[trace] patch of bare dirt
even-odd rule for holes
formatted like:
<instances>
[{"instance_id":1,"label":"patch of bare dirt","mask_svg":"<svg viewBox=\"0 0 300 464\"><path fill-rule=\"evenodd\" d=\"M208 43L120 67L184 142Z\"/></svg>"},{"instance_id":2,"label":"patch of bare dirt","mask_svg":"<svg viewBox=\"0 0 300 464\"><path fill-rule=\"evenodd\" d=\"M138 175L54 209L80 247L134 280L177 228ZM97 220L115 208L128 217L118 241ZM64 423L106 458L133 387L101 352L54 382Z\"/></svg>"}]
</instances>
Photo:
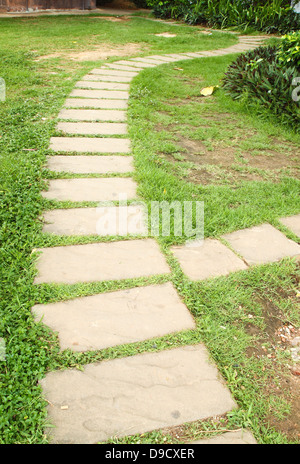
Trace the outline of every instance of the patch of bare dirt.
<instances>
[{"instance_id":1,"label":"patch of bare dirt","mask_svg":"<svg viewBox=\"0 0 300 464\"><path fill-rule=\"evenodd\" d=\"M126 16L119 16L121 17L113 16L97 16L91 17L88 19L95 20L104 20L112 22L126 22L130 21L130 17Z\"/></svg>"},{"instance_id":2,"label":"patch of bare dirt","mask_svg":"<svg viewBox=\"0 0 300 464\"><path fill-rule=\"evenodd\" d=\"M141 51L141 47L139 44L131 43L121 45L101 44L92 50L88 50L82 51L82 50L66 52L67 51L57 52L52 54L40 56L34 60L37 61L45 60L55 58L62 58L71 60L76 61L94 61L102 59L107 59L108 57L117 56L123 57L128 56L133 56L137 54Z\"/></svg>"}]
</instances>

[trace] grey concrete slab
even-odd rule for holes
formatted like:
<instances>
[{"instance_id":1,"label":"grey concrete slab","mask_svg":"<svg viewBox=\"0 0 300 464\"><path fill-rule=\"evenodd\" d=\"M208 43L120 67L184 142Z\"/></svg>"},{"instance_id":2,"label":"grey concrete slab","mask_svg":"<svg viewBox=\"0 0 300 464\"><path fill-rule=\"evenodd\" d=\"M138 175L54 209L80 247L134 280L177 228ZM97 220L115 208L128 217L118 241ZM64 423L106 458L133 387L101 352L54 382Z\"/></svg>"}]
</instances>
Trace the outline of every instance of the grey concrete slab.
<instances>
[{"instance_id":1,"label":"grey concrete slab","mask_svg":"<svg viewBox=\"0 0 300 464\"><path fill-rule=\"evenodd\" d=\"M88 135L127 135L127 124L121 123L99 123L73 122L59 122L56 127L57 131L62 131L67 134Z\"/></svg>"},{"instance_id":2,"label":"grey concrete slab","mask_svg":"<svg viewBox=\"0 0 300 464\"><path fill-rule=\"evenodd\" d=\"M166 60L151 58L153 57L143 57L145 58L140 58L132 60L129 61L138 61L139 63L143 63L150 64L155 66L167 63L164 61Z\"/></svg>"},{"instance_id":3,"label":"grey concrete slab","mask_svg":"<svg viewBox=\"0 0 300 464\"><path fill-rule=\"evenodd\" d=\"M128 100L129 98L129 93L125 91L105 90L94 90L78 89L74 89L69 96L74 97L96 98L107 99L121 99Z\"/></svg>"},{"instance_id":4,"label":"grey concrete slab","mask_svg":"<svg viewBox=\"0 0 300 464\"><path fill-rule=\"evenodd\" d=\"M117 70L109 69L105 67L106 68L103 68L95 69L89 72L92 74L93 74L105 76L127 77L134 77L138 75L138 71L136 70L131 71Z\"/></svg>"},{"instance_id":5,"label":"grey concrete slab","mask_svg":"<svg viewBox=\"0 0 300 464\"><path fill-rule=\"evenodd\" d=\"M230 244L232 248L244 258L249 265L261 264L279 261L285 257L292 257L300 255L300 246L293 241L288 239L286 236L269 224L265 224L237 231L223 236L224 239Z\"/></svg>"},{"instance_id":6,"label":"grey concrete slab","mask_svg":"<svg viewBox=\"0 0 300 464\"><path fill-rule=\"evenodd\" d=\"M141 70L144 68L132 66L128 66L120 64L110 63L112 64L106 64L106 67L109 69L118 70L123 72L126 71L134 71Z\"/></svg>"},{"instance_id":7,"label":"grey concrete slab","mask_svg":"<svg viewBox=\"0 0 300 464\"><path fill-rule=\"evenodd\" d=\"M80 98L68 98L65 102L64 107L69 108L85 108L106 109L110 110L117 109L127 109L128 105L127 100L120 100L114 99L116 100L102 99Z\"/></svg>"},{"instance_id":8,"label":"grey concrete slab","mask_svg":"<svg viewBox=\"0 0 300 464\"><path fill-rule=\"evenodd\" d=\"M51 372L40 382L48 403L48 420L56 427L50 430L53 443L75 444L91 444L107 440L112 437L118 437L150 431L159 428L174 426L226 413L236 406L228 390L220 378L216 367L210 362L206 349L201 345L193 345L154 353L150 353L88 365L81 371L75 369L63 371Z\"/></svg>"},{"instance_id":9,"label":"grey concrete slab","mask_svg":"<svg viewBox=\"0 0 300 464\"><path fill-rule=\"evenodd\" d=\"M132 58L134 59L131 59L126 62L121 62L124 64L130 65L137 66L141 68L153 68L157 66L157 64L153 63L152 64L148 62L143 61L139 61L141 60L137 58Z\"/></svg>"},{"instance_id":10,"label":"grey concrete slab","mask_svg":"<svg viewBox=\"0 0 300 464\"><path fill-rule=\"evenodd\" d=\"M130 153L130 140L121 138L103 138L97 137L93 138L87 137L51 137L50 142L49 148L57 152L76 152L99 153Z\"/></svg>"},{"instance_id":11,"label":"grey concrete slab","mask_svg":"<svg viewBox=\"0 0 300 464\"><path fill-rule=\"evenodd\" d=\"M124 83L130 83L133 79L133 77L118 76L114 76L95 74L88 74L81 78L82 81L107 82L114 82L119 83L117 82Z\"/></svg>"},{"instance_id":12,"label":"grey concrete slab","mask_svg":"<svg viewBox=\"0 0 300 464\"><path fill-rule=\"evenodd\" d=\"M253 444L257 444L256 440L251 432L247 430L240 430L236 431L228 432L219 435L212 438L203 439L190 443L190 444L194 445L199 444L218 445L216 444L225 445L236 445L236 444L240 445L247 444L245 445Z\"/></svg>"},{"instance_id":13,"label":"grey concrete slab","mask_svg":"<svg viewBox=\"0 0 300 464\"><path fill-rule=\"evenodd\" d=\"M183 271L190 279L194 281L227 275L231 272L248 269L247 268L246 264L227 247L217 240L211 239L206 239L201 246L191 247L193 246L175 246L170 249L178 260Z\"/></svg>"},{"instance_id":14,"label":"grey concrete slab","mask_svg":"<svg viewBox=\"0 0 300 464\"><path fill-rule=\"evenodd\" d=\"M186 306L182 303L171 283L166 283L161 285L156 285L135 288L74 299L57 303L42 305L35 305L32 309L37 321L42 319L43 323L58 333L61 350L68 349L75 351L92 351L129 343L133 343L165 335L183 330L194 329L196 325Z\"/></svg>"},{"instance_id":15,"label":"grey concrete slab","mask_svg":"<svg viewBox=\"0 0 300 464\"><path fill-rule=\"evenodd\" d=\"M119 178L114 177L110 178L86 178L64 179L55 179L49 181L49 187L47 191L42 192L42 196L47 199L53 200L81 202L88 201L119 201L120 195L126 195L127 199L132 199L136 198L136 191L137 187L135 182L129 178Z\"/></svg>"},{"instance_id":16,"label":"grey concrete slab","mask_svg":"<svg viewBox=\"0 0 300 464\"><path fill-rule=\"evenodd\" d=\"M129 91L130 87L128 84L121 83L103 82L101 81L97 82L86 80L81 80L83 81L78 81L75 86L77 88L93 89L108 90L112 90Z\"/></svg>"},{"instance_id":17,"label":"grey concrete slab","mask_svg":"<svg viewBox=\"0 0 300 464\"><path fill-rule=\"evenodd\" d=\"M151 55L153 56L149 56L149 58L152 58L160 60L166 62L174 62L175 60L176 59L167 56L161 55Z\"/></svg>"},{"instance_id":18,"label":"grey concrete slab","mask_svg":"<svg viewBox=\"0 0 300 464\"><path fill-rule=\"evenodd\" d=\"M143 205L130 205L128 206L100 206L96 208L83 208L57 209L45 212L43 216L44 221L43 232L58 235L64 235L68 236L77 235L77 236L86 235L115 236L140 235L147 236L147 219Z\"/></svg>"},{"instance_id":19,"label":"grey concrete slab","mask_svg":"<svg viewBox=\"0 0 300 464\"><path fill-rule=\"evenodd\" d=\"M90 282L129 279L160 274L168 274L170 270L156 242L150 239L145 239L141 240L133 240L82 245L65 246L40 249L41 253L37 260L37 266L38 274L34 281L35 284L46 283L61 283L72 284L80 282Z\"/></svg>"},{"instance_id":20,"label":"grey concrete slab","mask_svg":"<svg viewBox=\"0 0 300 464\"><path fill-rule=\"evenodd\" d=\"M125 173L133 171L133 158L130 156L102 156L80 155L70 155L68 156L62 155L47 156L47 168L56 172L65 172L79 174L96 174L121 173Z\"/></svg>"},{"instance_id":21,"label":"grey concrete slab","mask_svg":"<svg viewBox=\"0 0 300 464\"><path fill-rule=\"evenodd\" d=\"M287 227L289 229L296 235L299 237L300 237L300 214L296 215L278 219L282 222L281 223Z\"/></svg>"},{"instance_id":22,"label":"grey concrete slab","mask_svg":"<svg viewBox=\"0 0 300 464\"><path fill-rule=\"evenodd\" d=\"M122 122L126 121L127 116L125 111L121 110L115 110L105 109L101 110L91 109L62 109L57 118L65 120L86 121L103 121Z\"/></svg>"}]
</instances>

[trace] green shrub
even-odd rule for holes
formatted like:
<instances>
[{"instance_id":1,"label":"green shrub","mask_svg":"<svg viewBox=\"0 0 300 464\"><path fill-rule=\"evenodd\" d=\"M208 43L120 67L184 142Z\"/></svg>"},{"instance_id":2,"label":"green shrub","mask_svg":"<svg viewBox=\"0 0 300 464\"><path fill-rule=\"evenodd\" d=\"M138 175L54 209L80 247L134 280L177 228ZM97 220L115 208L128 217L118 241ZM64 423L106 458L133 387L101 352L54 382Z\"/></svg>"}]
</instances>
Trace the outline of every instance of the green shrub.
<instances>
[{"instance_id":1,"label":"green shrub","mask_svg":"<svg viewBox=\"0 0 300 464\"><path fill-rule=\"evenodd\" d=\"M223 83L223 87L228 94L234 99L239 99L244 101L251 106L255 106L256 110L261 113L272 115L281 123L290 127L297 131L299 130L300 110L299 103L293 100L292 95L294 90L293 81L299 74L299 70L295 67L290 67L282 68L279 62L278 49L276 46L260 47L239 56L230 66L225 75Z\"/></svg>"},{"instance_id":2,"label":"green shrub","mask_svg":"<svg viewBox=\"0 0 300 464\"><path fill-rule=\"evenodd\" d=\"M282 67L290 66L294 66L300 69L300 32L294 32L294 33L287 35L283 37L280 45L278 54L279 58L279 62Z\"/></svg>"}]
</instances>

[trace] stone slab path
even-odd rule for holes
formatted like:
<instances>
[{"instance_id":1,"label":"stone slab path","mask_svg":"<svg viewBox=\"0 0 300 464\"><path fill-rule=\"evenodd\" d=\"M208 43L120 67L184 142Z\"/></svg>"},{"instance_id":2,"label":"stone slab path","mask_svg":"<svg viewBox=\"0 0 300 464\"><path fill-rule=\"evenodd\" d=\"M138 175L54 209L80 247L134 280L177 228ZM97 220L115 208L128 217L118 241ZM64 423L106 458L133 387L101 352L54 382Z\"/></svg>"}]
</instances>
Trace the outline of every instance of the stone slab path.
<instances>
[{"instance_id":1,"label":"stone slab path","mask_svg":"<svg viewBox=\"0 0 300 464\"><path fill-rule=\"evenodd\" d=\"M128 105L130 81L142 70L178 61L240 52L257 47L260 38L241 37L239 44L224 49L205 52L156 55L117 61L92 70L77 83L58 116L57 131L65 135L52 137L50 143L53 155L48 156L47 166L52 172L74 174L74 179L52 179L42 196L53 201L101 202L100 206L84 208L80 205L67 209L58 208L44 212L44 233L60 236L122 236L112 241L79 245L49 247L38 250L36 284L71 284L89 282L118 281L160 275L170 276L171 270L155 239L147 238L147 223L144 209L138 202L136 182L130 177L116 177L117 173L130 174L134 169L133 159L130 155L130 142L127 138L126 111ZM72 369L48 373L41 383L48 406L49 421L55 426L50 432L53 443L95 443L106 440L113 436L123 436L181 424L224 414L237 406L203 345L199 344L87 365L82 371ZM78 352L97 350L147 340L176 332L195 329L195 321L173 286L169 283L150 285L103 293L45 305L40 304L33 307L34 316L57 332L61 350L68 349ZM202 247L173 247L172 251L191 280L205 279L247 269L249 265L277 260L284 256L296 256L300 247L268 224L259 227L224 235L223 243L215 239L206 239ZM256 442L248 432L242 436L238 433L226 434L211 440L229 443ZM295 233L299 233L299 216L280 221ZM123 195L136 202L125 207L118 202ZM137 239L129 234L140 234Z\"/></svg>"}]
</instances>

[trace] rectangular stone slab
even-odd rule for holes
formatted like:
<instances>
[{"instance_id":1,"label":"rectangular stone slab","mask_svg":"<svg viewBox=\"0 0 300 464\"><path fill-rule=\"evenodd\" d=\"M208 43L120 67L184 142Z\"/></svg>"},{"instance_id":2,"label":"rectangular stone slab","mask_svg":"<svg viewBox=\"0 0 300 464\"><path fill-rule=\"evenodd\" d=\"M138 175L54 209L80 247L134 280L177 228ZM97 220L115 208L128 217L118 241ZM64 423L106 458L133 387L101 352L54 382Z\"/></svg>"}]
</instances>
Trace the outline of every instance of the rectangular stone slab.
<instances>
[{"instance_id":1,"label":"rectangular stone slab","mask_svg":"<svg viewBox=\"0 0 300 464\"><path fill-rule=\"evenodd\" d=\"M127 134L127 124L123 123L102 123L70 122L58 122L56 128L58 131L62 131L67 134L90 135L123 135Z\"/></svg>"},{"instance_id":2,"label":"rectangular stone slab","mask_svg":"<svg viewBox=\"0 0 300 464\"><path fill-rule=\"evenodd\" d=\"M87 74L86 76L82 77L82 81L89 81L100 82L98 81L105 82L112 82L129 83L132 81L133 77L115 76L104 75L96 74Z\"/></svg>"},{"instance_id":3,"label":"rectangular stone slab","mask_svg":"<svg viewBox=\"0 0 300 464\"><path fill-rule=\"evenodd\" d=\"M233 249L237 251L246 261L250 265L260 264L274 262L278 261L286 257L294 257L300 255L300 246L296 243L288 238L282 233L269 224L265 224L237 231L223 236L224 239L229 242Z\"/></svg>"},{"instance_id":4,"label":"rectangular stone slab","mask_svg":"<svg viewBox=\"0 0 300 464\"><path fill-rule=\"evenodd\" d=\"M57 117L60 119L70 120L85 121L106 121L121 122L126 121L126 112L119 110L98 110L76 109L62 109Z\"/></svg>"},{"instance_id":5,"label":"rectangular stone slab","mask_svg":"<svg viewBox=\"0 0 300 464\"><path fill-rule=\"evenodd\" d=\"M77 88L95 89L108 90L119 90L128 91L130 87L128 84L120 83L103 82L99 81L100 82L86 81L78 81L75 86Z\"/></svg>"},{"instance_id":6,"label":"rectangular stone slab","mask_svg":"<svg viewBox=\"0 0 300 464\"><path fill-rule=\"evenodd\" d=\"M65 246L49 248L37 250L42 252L37 261L37 265L38 275L35 279L35 284L46 283L61 283L72 284L80 282L90 282L129 279L169 273L170 271L164 257L155 241L150 239L144 239L142 240L133 240L104 243L98 243L83 245Z\"/></svg>"},{"instance_id":7,"label":"rectangular stone slab","mask_svg":"<svg viewBox=\"0 0 300 464\"><path fill-rule=\"evenodd\" d=\"M100 138L78 137L51 137L50 142L49 148L57 152L65 152L108 153L130 153L130 140L126 139L110 138Z\"/></svg>"},{"instance_id":8,"label":"rectangular stone slab","mask_svg":"<svg viewBox=\"0 0 300 464\"><path fill-rule=\"evenodd\" d=\"M75 369L62 371L50 372L40 383L48 403L48 420L56 427L50 430L53 443L68 444L93 444L110 438L142 433L160 428L169 427L224 414L237 406L219 375L216 367L210 362L207 351L204 346L200 345L187 346L155 353L149 353L88 365L81 371Z\"/></svg>"},{"instance_id":9,"label":"rectangular stone slab","mask_svg":"<svg viewBox=\"0 0 300 464\"><path fill-rule=\"evenodd\" d=\"M292 216L291 216L279 219L280 222L293 232L296 236L300 237L300 214Z\"/></svg>"},{"instance_id":10,"label":"rectangular stone slab","mask_svg":"<svg viewBox=\"0 0 300 464\"><path fill-rule=\"evenodd\" d=\"M132 78L138 75L138 71L134 70L135 71L128 71L116 70L105 68L98 68L100 69L95 69L89 72L92 74L107 76L126 77L132 77Z\"/></svg>"},{"instance_id":11,"label":"rectangular stone slab","mask_svg":"<svg viewBox=\"0 0 300 464\"><path fill-rule=\"evenodd\" d=\"M195 247L189 246L175 246L170 249L178 260L183 271L191 280L195 281L227 275L231 272L248 269L247 268L246 264L227 247L217 240L207 239L203 241L202 246Z\"/></svg>"},{"instance_id":12,"label":"rectangular stone slab","mask_svg":"<svg viewBox=\"0 0 300 464\"><path fill-rule=\"evenodd\" d=\"M182 303L171 283L142 287L95 295L57 303L44 305L36 305L32 309L38 321L43 318L42 322L56 332L58 332L61 350L69 348L74 351L88 351L99 350L109 347L146 340L152 338L183 330L194 329L196 325L186 306Z\"/></svg>"},{"instance_id":13,"label":"rectangular stone slab","mask_svg":"<svg viewBox=\"0 0 300 464\"><path fill-rule=\"evenodd\" d=\"M126 109L128 105L127 100L123 100L111 99L113 100L105 99L82 98L68 98L65 103L64 107L69 108L90 108L113 109Z\"/></svg>"},{"instance_id":14,"label":"rectangular stone slab","mask_svg":"<svg viewBox=\"0 0 300 464\"><path fill-rule=\"evenodd\" d=\"M78 89L74 89L70 94L71 97L82 97L91 98L112 99L121 99L128 100L129 98L129 93L125 91L103 90L92 90Z\"/></svg>"},{"instance_id":15,"label":"rectangular stone slab","mask_svg":"<svg viewBox=\"0 0 300 464\"><path fill-rule=\"evenodd\" d=\"M62 155L47 156L47 167L51 170L57 172L66 172L78 174L87 174L96 173L100 174L117 173L124 173L133 171L133 158L130 156L92 156L76 155L74 156L70 155L68 156Z\"/></svg>"},{"instance_id":16,"label":"rectangular stone slab","mask_svg":"<svg viewBox=\"0 0 300 464\"><path fill-rule=\"evenodd\" d=\"M119 64L115 64L113 63L111 64L106 64L106 68L109 69L116 70L120 70L121 72L126 71L136 71L144 69L140 67L130 66L128 66Z\"/></svg>"},{"instance_id":17,"label":"rectangular stone slab","mask_svg":"<svg viewBox=\"0 0 300 464\"><path fill-rule=\"evenodd\" d=\"M105 236L120 235L125 236L129 234L147 235L146 216L144 208L140 205L131 205L127 206L103 206L96 208L83 208L57 209L45 212L43 216L44 221L43 232L59 235L65 235L69 236L76 235L96 235Z\"/></svg>"},{"instance_id":18,"label":"rectangular stone slab","mask_svg":"<svg viewBox=\"0 0 300 464\"><path fill-rule=\"evenodd\" d=\"M132 199L136 198L136 191L137 185L131 178L118 178L114 177L112 178L87 178L65 179L55 179L49 181L49 190L41 193L43 197L52 200L82 202L81 201L119 201L120 195L126 195L127 199Z\"/></svg>"}]
</instances>

